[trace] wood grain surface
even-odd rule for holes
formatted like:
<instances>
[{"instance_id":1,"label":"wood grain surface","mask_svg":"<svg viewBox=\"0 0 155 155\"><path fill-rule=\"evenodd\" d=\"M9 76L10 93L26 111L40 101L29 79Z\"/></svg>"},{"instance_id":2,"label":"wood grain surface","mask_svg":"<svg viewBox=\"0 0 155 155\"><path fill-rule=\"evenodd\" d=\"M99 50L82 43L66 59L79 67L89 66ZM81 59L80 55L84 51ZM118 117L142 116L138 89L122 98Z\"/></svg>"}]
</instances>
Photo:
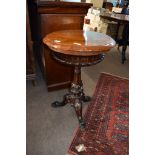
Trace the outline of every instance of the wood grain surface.
<instances>
[{"instance_id":1,"label":"wood grain surface","mask_svg":"<svg viewBox=\"0 0 155 155\"><path fill-rule=\"evenodd\" d=\"M110 37L109 36L102 33L88 31L78 30L62 30L64 31L59 31L51 33L45 36L45 37L43 40L44 43L53 51L65 54L73 55L86 56L97 55L108 51L115 46L115 41Z\"/></svg>"}]
</instances>

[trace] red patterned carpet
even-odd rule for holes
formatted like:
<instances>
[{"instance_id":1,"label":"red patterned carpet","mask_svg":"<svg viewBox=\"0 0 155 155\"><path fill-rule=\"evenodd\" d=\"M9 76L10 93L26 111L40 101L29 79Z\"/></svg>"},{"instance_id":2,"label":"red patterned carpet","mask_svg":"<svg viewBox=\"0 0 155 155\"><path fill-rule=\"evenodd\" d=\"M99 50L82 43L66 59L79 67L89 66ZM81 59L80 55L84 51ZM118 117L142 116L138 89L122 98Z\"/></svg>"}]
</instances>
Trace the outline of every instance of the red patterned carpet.
<instances>
[{"instance_id":1,"label":"red patterned carpet","mask_svg":"<svg viewBox=\"0 0 155 155\"><path fill-rule=\"evenodd\" d=\"M129 80L107 74L102 73L97 84L95 92L91 102L88 108L84 117L86 124L86 128L83 130L78 129L73 140L71 144L67 155L128 155L129 142L128 137L129 133L128 129L129 109Z\"/></svg>"}]
</instances>

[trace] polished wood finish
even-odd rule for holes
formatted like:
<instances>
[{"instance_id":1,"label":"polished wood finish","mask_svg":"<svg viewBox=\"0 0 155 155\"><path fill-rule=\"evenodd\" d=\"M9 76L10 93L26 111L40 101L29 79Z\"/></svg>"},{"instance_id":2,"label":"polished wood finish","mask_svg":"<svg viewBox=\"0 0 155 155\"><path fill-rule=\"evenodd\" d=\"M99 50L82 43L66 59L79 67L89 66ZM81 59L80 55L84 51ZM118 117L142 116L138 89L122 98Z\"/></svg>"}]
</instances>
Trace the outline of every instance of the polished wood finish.
<instances>
[{"instance_id":1,"label":"polished wood finish","mask_svg":"<svg viewBox=\"0 0 155 155\"><path fill-rule=\"evenodd\" d=\"M83 27L84 17L87 13L88 9L92 6L92 4L84 3L63 2L41 1L36 1L32 2L32 0L31 1L29 7L29 9L31 13L31 23L32 37L34 41L34 48L38 62L43 74L45 80L47 85L48 91L69 87L73 78L73 67L63 65L54 60L49 54L50 50L46 47L43 45L42 40L43 37L52 32L62 30L68 30L72 29L75 30L82 29Z\"/></svg>"},{"instance_id":2,"label":"polished wood finish","mask_svg":"<svg viewBox=\"0 0 155 155\"><path fill-rule=\"evenodd\" d=\"M105 34L101 33L93 32L89 31L77 30L62 30L64 31L59 31L49 34L45 37L43 41L50 49L60 53L73 55L86 56L95 55L105 52L110 51L108 50L115 46L115 41L110 37Z\"/></svg>"},{"instance_id":3,"label":"polished wood finish","mask_svg":"<svg viewBox=\"0 0 155 155\"><path fill-rule=\"evenodd\" d=\"M64 8L64 7L67 8L65 7L71 8L75 7L76 9L78 7L83 8L92 6L92 4L91 3L87 3L83 2L84 3L80 2L72 2L58 1L38 1L37 3L38 5L43 7L44 6L51 7L51 6L55 7L56 6Z\"/></svg>"},{"instance_id":4,"label":"polished wood finish","mask_svg":"<svg viewBox=\"0 0 155 155\"><path fill-rule=\"evenodd\" d=\"M74 67L74 77L68 94L64 95L63 101L62 102L56 101L52 103L52 106L55 107L63 106L67 104L71 104L75 109L76 114L79 122L80 127L82 130L85 126L85 124L82 117L82 102L86 102L90 100L90 97L86 96L83 90L83 84L81 78L81 67L94 65L100 62L104 59L104 53L105 53L115 46L115 41L110 37L104 34L95 32L91 32L80 30L62 30L64 31L60 31L54 32L46 36L43 40L43 41L51 50L51 52L50 52L54 59L63 64L69 65Z\"/></svg>"},{"instance_id":5,"label":"polished wood finish","mask_svg":"<svg viewBox=\"0 0 155 155\"><path fill-rule=\"evenodd\" d=\"M110 2L104 2L102 7L106 9L109 9L109 11L112 11L113 4Z\"/></svg>"},{"instance_id":6,"label":"polished wood finish","mask_svg":"<svg viewBox=\"0 0 155 155\"><path fill-rule=\"evenodd\" d=\"M48 13L56 13L58 10L58 12L64 14L62 13L76 14L80 13L80 14L84 13L82 14L87 14L87 9L91 7L89 6L92 6L92 4L88 3L71 2L61 2L55 1L57 2L47 1L42 1L38 2L38 7L39 5L38 12L43 14L43 13L47 14Z\"/></svg>"}]
</instances>

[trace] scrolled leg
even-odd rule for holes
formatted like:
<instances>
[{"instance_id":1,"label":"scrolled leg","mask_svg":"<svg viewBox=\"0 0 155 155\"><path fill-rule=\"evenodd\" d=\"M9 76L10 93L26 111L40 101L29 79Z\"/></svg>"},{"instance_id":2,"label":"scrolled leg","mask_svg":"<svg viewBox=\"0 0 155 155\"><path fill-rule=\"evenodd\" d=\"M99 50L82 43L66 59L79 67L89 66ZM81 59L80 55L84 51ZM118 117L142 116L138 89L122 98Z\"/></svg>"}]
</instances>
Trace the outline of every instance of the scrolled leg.
<instances>
[{"instance_id":1,"label":"scrolled leg","mask_svg":"<svg viewBox=\"0 0 155 155\"><path fill-rule=\"evenodd\" d=\"M92 99L91 98L90 96L86 96L83 89L83 84L81 79L80 86L81 100L84 102L88 102Z\"/></svg>"},{"instance_id":2,"label":"scrolled leg","mask_svg":"<svg viewBox=\"0 0 155 155\"><path fill-rule=\"evenodd\" d=\"M51 104L51 106L55 108L65 106L68 102L68 96L71 94L67 94L65 95L64 96L63 101L56 101Z\"/></svg>"},{"instance_id":3,"label":"scrolled leg","mask_svg":"<svg viewBox=\"0 0 155 155\"><path fill-rule=\"evenodd\" d=\"M92 99L91 98L90 96L86 96L85 93L81 98L83 102L88 102Z\"/></svg>"},{"instance_id":4,"label":"scrolled leg","mask_svg":"<svg viewBox=\"0 0 155 155\"><path fill-rule=\"evenodd\" d=\"M85 124L82 117L82 101L80 99L76 99L74 105L75 110L79 123L81 129L85 128Z\"/></svg>"}]
</instances>

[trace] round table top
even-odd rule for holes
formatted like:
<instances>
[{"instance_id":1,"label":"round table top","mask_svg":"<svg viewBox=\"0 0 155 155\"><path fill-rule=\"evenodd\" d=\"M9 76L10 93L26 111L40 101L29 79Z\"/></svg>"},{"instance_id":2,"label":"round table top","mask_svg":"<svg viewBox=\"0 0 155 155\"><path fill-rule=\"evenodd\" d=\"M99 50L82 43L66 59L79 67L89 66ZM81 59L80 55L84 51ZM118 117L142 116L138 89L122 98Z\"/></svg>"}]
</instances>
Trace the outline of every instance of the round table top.
<instances>
[{"instance_id":1,"label":"round table top","mask_svg":"<svg viewBox=\"0 0 155 155\"><path fill-rule=\"evenodd\" d=\"M43 42L53 51L65 54L71 55L86 56L97 55L108 51L115 46L115 42L112 38L105 34L96 32L79 30L64 30L62 31L57 31L49 34L44 37Z\"/></svg>"}]
</instances>

